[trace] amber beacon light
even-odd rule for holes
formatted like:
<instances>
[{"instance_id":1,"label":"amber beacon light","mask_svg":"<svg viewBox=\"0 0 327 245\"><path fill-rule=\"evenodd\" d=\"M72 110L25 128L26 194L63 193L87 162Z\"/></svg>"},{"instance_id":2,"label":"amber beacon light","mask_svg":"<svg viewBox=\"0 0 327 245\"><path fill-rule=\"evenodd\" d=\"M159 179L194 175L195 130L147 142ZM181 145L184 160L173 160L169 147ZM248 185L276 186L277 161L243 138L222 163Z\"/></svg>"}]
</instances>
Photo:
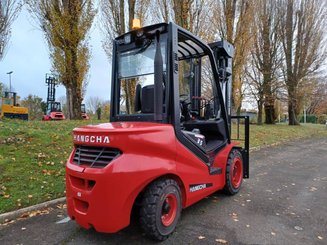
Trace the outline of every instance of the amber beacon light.
<instances>
[{"instance_id":1,"label":"amber beacon light","mask_svg":"<svg viewBox=\"0 0 327 245\"><path fill-rule=\"evenodd\" d=\"M141 26L140 19L133 19L132 28L133 30L141 28Z\"/></svg>"}]
</instances>

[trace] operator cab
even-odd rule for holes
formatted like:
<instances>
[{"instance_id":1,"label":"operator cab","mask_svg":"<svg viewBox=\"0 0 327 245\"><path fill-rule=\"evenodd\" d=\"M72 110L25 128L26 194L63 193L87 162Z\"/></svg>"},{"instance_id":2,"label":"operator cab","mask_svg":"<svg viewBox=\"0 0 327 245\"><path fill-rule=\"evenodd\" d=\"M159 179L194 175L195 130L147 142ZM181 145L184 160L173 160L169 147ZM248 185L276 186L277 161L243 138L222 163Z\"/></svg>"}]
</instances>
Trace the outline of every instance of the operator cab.
<instances>
[{"instance_id":1,"label":"operator cab","mask_svg":"<svg viewBox=\"0 0 327 245\"><path fill-rule=\"evenodd\" d=\"M47 111L46 111L47 113L45 114L49 115L52 112L62 112L61 107L61 103L59 102L49 102L47 106Z\"/></svg>"},{"instance_id":2,"label":"operator cab","mask_svg":"<svg viewBox=\"0 0 327 245\"><path fill-rule=\"evenodd\" d=\"M16 103L17 101L17 96L15 92L5 92L4 95L4 97L2 97L2 104L6 105L15 106L20 106Z\"/></svg>"},{"instance_id":3,"label":"operator cab","mask_svg":"<svg viewBox=\"0 0 327 245\"><path fill-rule=\"evenodd\" d=\"M172 23L168 24L164 23L137 29L114 39L112 88L110 121L134 121L164 123L173 125L177 139L207 165L211 165L217 152L230 142L229 121L224 99L226 99L222 91L223 79L217 68L216 59L212 49L206 44L189 32ZM213 47L218 46L213 43Z\"/></svg>"}]
</instances>

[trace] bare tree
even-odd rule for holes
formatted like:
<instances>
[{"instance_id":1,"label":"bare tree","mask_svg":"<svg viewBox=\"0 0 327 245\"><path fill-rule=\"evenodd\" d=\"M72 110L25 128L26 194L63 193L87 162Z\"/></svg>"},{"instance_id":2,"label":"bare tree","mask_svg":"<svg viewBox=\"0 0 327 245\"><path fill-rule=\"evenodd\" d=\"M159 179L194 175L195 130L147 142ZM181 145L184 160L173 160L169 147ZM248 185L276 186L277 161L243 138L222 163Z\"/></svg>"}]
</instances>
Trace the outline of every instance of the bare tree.
<instances>
[{"instance_id":1,"label":"bare tree","mask_svg":"<svg viewBox=\"0 0 327 245\"><path fill-rule=\"evenodd\" d=\"M263 116L264 94L264 80L262 74L257 68L255 61L255 59L251 59L251 63L250 61L245 68L245 77L244 75L245 83L245 91L248 91L243 94L247 97L252 97L256 101L258 110L257 123L258 125L262 125L263 121Z\"/></svg>"},{"instance_id":2,"label":"bare tree","mask_svg":"<svg viewBox=\"0 0 327 245\"><path fill-rule=\"evenodd\" d=\"M21 9L22 4L21 4L19 0L1 0L0 3L0 61L1 61L5 54L7 45L10 38L11 32L11 26L14 21L17 17Z\"/></svg>"},{"instance_id":3,"label":"bare tree","mask_svg":"<svg viewBox=\"0 0 327 245\"><path fill-rule=\"evenodd\" d=\"M252 64L257 71L261 73L261 78L255 82L257 88L260 95L258 98L265 100L258 102L258 123L261 124L260 120L262 116L262 110L261 106L264 105L265 110L265 124L274 124L276 118L274 104L275 106L276 95L275 91L279 88L278 79L278 71L280 67L282 59L280 53L280 42L278 32L279 23L276 8L277 8L277 4L275 0L258 0L254 13L254 21L251 29L251 33L254 37L253 46L251 53L251 57L253 60ZM253 76L249 77L253 79Z\"/></svg>"},{"instance_id":4,"label":"bare tree","mask_svg":"<svg viewBox=\"0 0 327 245\"><path fill-rule=\"evenodd\" d=\"M323 48L324 34L326 26L326 2L323 0L278 0L279 12L279 16L281 23L280 28L280 32L285 60L283 67L284 76L288 92L288 103L289 125L299 125L297 118L301 110L300 102L302 100L300 91L301 87L305 89L305 82L308 81L310 76L314 76L319 69L321 65L326 58L326 53Z\"/></svg>"},{"instance_id":5,"label":"bare tree","mask_svg":"<svg viewBox=\"0 0 327 245\"><path fill-rule=\"evenodd\" d=\"M104 34L103 47L109 59L111 58L112 46L112 40L116 37L123 34L128 31L132 30L132 22L134 18L140 19L141 25L145 25L144 24L147 18L149 12L150 0L100 0L101 14L101 24Z\"/></svg>"},{"instance_id":6,"label":"bare tree","mask_svg":"<svg viewBox=\"0 0 327 245\"><path fill-rule=\"evenodd\" d=\"M225 39L234 45L235 50L233 62L232 95L234 109L238 114L240 113L243 96L242 92L244 69L246 63L249 57L250 49L252 42L252 36L250 33L250 28L253 21L253 10L256 2L252 0L217 0L213 16L213 22L221 37Z\"/></svg>"},{"instance_id":7,"label":"bare tree","mask_svg":"<svg viewBox=\"0 0 327 245\"><path fill-rule=\"evenodd\" d=\"M92 114L95 114L98 108L102 106L103 102L102 99L96 96L92 96L88 98L86 103L88 110L92 112Z\"/></svg>"},{"instance_id":8,"label":"bare tree","mask_svg":"<svg viewBox=\"0 0 327 245\"><path fill-rule=\"evenodd\" d=\"M158 21L160 22L162 21L168 23L168 22L173 20L173 15L172 17L173 12L171 6L173 6L172 0L156 0L156 1L151 7L154 9L158 10L157 15L152 17L157 23Z\"/></svg>"},{"instance_id":9,"label":"bare tree","mask_svg":"<svg viewBox=\"0 0 327 245\"><path fill-rule=\"evenodd\" d=\"M108 57L111 58L112 46L112 40L116 37L123 34L128 31L131 31L133 27L133 19L138 18L143 26L147 18L148 13L151 0L101 0L102 18L102 26L104 30L105 38L103 43L103 47ZM124 99L126 106L127 113L133 113L134 109L135 109L134 105L135 91L137 80L133 78L121 81L122 95Z\"/></svg>"},{"instance_id":10,"label":"bare tree","mask_svg":"<svg viewBox=\"0 0 327 245\"><path fill-rule=\"evenodd\" d=\"M92 25L96 12L94 8L92 0L25 0L27 4L29 12L37 19L48 43L54 71L58 73L60 78L60 82L66 87L66 94L69 119L81 119L81 103L83 99L83 90L85 90L85 79L89 69L89 63L90 53L88 41L88 33Z\"/></svg>"},{"instance_id":11,"label":"bare tree","mask_svg":"<svg viewBox=\"0 0 327 245\"><path fill-rule=\"evenodd\" d=\"M153 4L152 8L156 10L158 9L158 15L153 19L156 21L162 21L166 22L173 21L180 26L190 31L204 40L208 42L212 41L214 38L215 30L213 29L212 20L213 11L212 10L214 6L214 0L158 0Z\"/></svg>"}]
</instances>

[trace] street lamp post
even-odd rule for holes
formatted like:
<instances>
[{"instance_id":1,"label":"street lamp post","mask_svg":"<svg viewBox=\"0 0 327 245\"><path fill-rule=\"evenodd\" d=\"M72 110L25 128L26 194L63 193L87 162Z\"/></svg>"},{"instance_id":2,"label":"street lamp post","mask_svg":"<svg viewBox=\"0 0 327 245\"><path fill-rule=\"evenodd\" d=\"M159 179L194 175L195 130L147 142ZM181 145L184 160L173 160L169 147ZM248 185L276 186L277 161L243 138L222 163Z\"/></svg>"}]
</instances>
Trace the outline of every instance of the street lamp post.
<instances>
[{"instance_id":1,"label":"street lamp post","mask_svg":"<svg viewBox=\"0 0 327 245\"><path fill-rule=\"evenodd\" d=\"M8 92L11 92L11 74L14 72L12 71L6 73L9 75L9 89L10 91Z\"/></svg>"}]
</instances>

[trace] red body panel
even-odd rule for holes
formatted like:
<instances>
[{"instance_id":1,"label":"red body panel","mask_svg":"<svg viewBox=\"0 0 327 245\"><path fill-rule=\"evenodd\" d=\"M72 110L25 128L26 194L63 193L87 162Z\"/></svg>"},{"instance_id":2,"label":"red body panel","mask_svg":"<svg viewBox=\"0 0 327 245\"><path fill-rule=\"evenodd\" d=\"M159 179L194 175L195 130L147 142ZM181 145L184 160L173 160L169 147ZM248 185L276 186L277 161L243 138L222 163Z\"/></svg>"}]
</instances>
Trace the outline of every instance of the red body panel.
<instances>
[{"instance_id":1,"label":"red body panel","mask_svg":"<svg viewBox=\"0 0 327 245\"><path fill-rule=\"evenodd\" d=\"M161 176L170 175L180 183L183 194L183 208L190 205L223 187L225 183L225 171L226 161L233 144L228 145L219 153L214 162L214 166L222 167L222 175L209 175L208 167L176 139L173 125L139 122L117 122L83 127L74 129L74 145L106 146L119 149L123 154L113 160L105 167L100 169L80 166L72 163L73 153L67 163L66 170L66 189L68 213L77 223L86 228L93 226L99 232L115 232L129 225L132 207L137 196L148 184ZM212 183L211 187L190 193L190 184ZM109 136L110 142L105 143L96 142L96 136L101 137ZM83 142L79 141L77 135L83 136Z\"/></svg>"},{"instance_id":2,"label":"red body panel","mask_svg":"<svg viewBox=\"0 0 327 245\"><path fill-rule=\"evenodd\" d=\"M90 119L87 113L82 113L82 116L83 120L89 120Z\"/></svg>"},{"instance_id":3,"label":"red body panel","mask_svg":"<svg viewBox=\"0 0 327 245\"><path fill-rule=\"evenodd\" d=\"M42 120L46 121L55 120L64 120L65 118L64 114L61 112L52 112L48 115L44 115L42 119Z\"/></svg>"}]
</instances>

